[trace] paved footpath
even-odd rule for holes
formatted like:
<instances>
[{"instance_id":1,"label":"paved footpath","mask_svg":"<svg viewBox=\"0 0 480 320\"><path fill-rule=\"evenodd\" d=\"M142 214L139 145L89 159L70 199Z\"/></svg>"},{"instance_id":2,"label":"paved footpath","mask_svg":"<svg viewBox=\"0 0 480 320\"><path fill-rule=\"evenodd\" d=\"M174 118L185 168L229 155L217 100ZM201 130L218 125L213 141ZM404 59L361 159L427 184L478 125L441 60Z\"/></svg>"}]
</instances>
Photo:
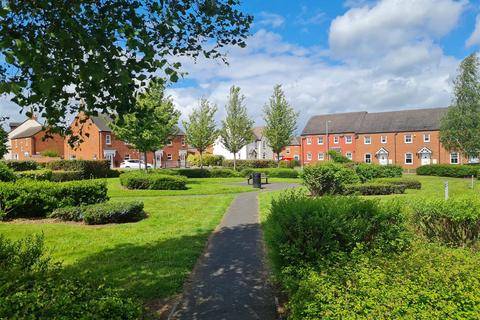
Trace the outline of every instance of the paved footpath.
<instances>
[{"instance_id":1,"label":"paved footpath","mask_svg":"<svg viewBox=\"0 0 480 320\"><path fill-rule=\"evenodd\" d=\"M240 194L235 198L217 231L212 235L207 249L194 270L190 282L186 287L183 297L171 319L186 320L206 319L211 320L223 319L230 320L248 320L252 319L273 320L277 318L275 299L272 289L269 285L264 253L261 229L259 222L257 192L251 192ZM266 190L276 190L297 186L293 184L271 184L266 186Z\"/></svg>"}]
</instances>

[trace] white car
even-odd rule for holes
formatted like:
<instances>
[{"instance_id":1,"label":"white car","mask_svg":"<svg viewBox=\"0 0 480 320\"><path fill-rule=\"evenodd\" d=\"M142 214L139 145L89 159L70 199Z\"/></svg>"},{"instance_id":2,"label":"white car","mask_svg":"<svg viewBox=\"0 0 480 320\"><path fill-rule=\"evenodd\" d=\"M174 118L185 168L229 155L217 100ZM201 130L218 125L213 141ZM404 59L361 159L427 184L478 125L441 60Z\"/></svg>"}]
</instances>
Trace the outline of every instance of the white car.
<instances>
[{"instance_id":1,"label":"white car","mask_svg":"<svg viewBox=\"0 0 480 320\"><path fill-rule=\"evenodd\" d=\"M145 167L145 162L142 160L132 159L128 159L130 160L125 160L120 164L120 168L127 169L144 169ZM151 164L147 163L147 169L152 169L153 167Z\"/></svg>"}]
</instances>

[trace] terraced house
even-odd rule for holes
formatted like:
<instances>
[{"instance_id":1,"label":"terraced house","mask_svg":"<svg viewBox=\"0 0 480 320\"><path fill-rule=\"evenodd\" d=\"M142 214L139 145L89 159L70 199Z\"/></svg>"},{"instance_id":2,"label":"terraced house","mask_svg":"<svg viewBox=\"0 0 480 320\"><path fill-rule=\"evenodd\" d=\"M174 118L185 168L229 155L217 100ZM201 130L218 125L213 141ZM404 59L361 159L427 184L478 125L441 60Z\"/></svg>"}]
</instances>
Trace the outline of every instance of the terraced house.
<instances>
[{"instance_id":1,"label":"terraced house","mask_svg":"<svg viewBox=\"0 0 480 320\"><path fill-rule=\"evenodd\" d=\"M407 169L414 169L421 165L434 164L450 164L473 163L478 162L478 158L465 159L457 152L448 152L441 144L439 138L440 121L448 108L432 108L430 109L421 109L374 113L362 112L344 113L314 116L308 122L302 133L301 142L303 163L307 164L327 160L327 151L332 149L357 162L374 163L382 165L392 164L401 166Z\"/></svg>"}]
</instances>

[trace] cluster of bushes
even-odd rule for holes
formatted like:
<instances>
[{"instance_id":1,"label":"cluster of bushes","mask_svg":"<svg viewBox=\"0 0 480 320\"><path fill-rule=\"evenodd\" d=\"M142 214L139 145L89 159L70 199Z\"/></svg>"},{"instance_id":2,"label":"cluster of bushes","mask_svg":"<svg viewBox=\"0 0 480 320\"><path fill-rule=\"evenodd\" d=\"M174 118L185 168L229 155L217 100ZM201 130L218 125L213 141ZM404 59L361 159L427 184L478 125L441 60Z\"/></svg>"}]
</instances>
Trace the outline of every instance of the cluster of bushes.
<instances>
[{"instance_id":1,"label":"cluster of bushes","mask_svg":"<svg viewBox=\"0 0 480 320\"><path fill-rule=\"evenodd\" d=\"M186 185L187 181L186 177L175 174L168 174L168 172L162 173L163 170L148 171L148 172L137 170L139 171L132 171L124 173L120 175L120 181L121 185L129 189L140 189L163 190L183 190L187 189Z\"/></svg>"},{"instance_id":2,"label":"cluster of bushes","mask_svg":"<svg viewBox=\"0 0 480 320\"><path fill-rule=\"evenodd\" d=\"M45 254L43 238L39 236L31 237L16 241L11 241L0 235L0 295L0 319L26 319L30 318L43 319L105 319L109 318L122 319L138 319L142 317L142 308L140 303L134 300L123 296L120 291L109 288L106 284L88 279L88 275L84 277L67 275L59 264L53 263Z\"/></svg>"},{"instance_id":3,"label":"cluster of bushes","mask_svg":"<svg viewBox=\"0 0 480 320\"><path fill-rule=\"evenodd\" d=\"M304 184L313 196L331 195L338 194L343 194L347 185L358 183L360 180L353 169L334 162L326 162L313 165L305 166L301 175Z\"/></svg>"},{"instance_id":4,"label":"cluster of bushes","mask_svg":"<svg viewBox=\"0 0 480 320\"><path fill-rule=\"evenodd\" d=\"M480 168L479 166L467 165L462 165L440 164L433 164L431 165L425 165L417 168L415 172L419 175L426 175L435 176L452 177L461 178L466 177L477 176L479 172Z\"/></svg>"},{"instance_id":5,"label":"cluster of bushes","mask_svg":"<svg viewBox=\"0 0 480 320\"><path fill-rule=\"evenodd\" d=\"M402 194L406 191L406 186L401 184L378 183L374 182L368 182L361 184L352 184L345 186L344 193L346 195L383 195L398 194Z\"/></svg>"},{"instance_id":6,"label":"cluster of bushes","mask_svg":"<svg viewBox=\"0 0 480 320\"><path fill-rule=\"evenodd\" d=\"M399 166L391 165L366 164L365 164L359 164L354 166L355 171L358 176L362 182L366 182L378 178L402 177L402 173L403 169Z\"/></svg>"},{"instance_id":7,"label":"cluster of bushes","mask_svg":"<svg viewBox=\"0 0 480 320\"><path fill-rule=\"evenodd\" d=\"M70 207L59 208L50 213L48 217L67 221L82 221L89 225L96 224L119 223L134 222L139 221L146 217L143 202L137 201L131 202L102 203L84 206Z\"/></svg>"},{"instance_id":8,"label":"cluster of bushes","mask_svg":"<svg viewBox=\"0 0 480 320\"><path fill-rule=\"evenodd\" d=\"M108 201L106 181L88 180L64 182L59 183L47 181L21 180L14 182L4 182L0 183L0 217L6 219L21 217L44 217L55 209L61 207L85 205Z\"/></svg>"},{"instance_id":9,"label":"cluster of bushes","mask_svg":"<svg viewBox=\"0 0 480 320\"><path fill-rule=\"evenodd\" d=\"M17 180L16 179L16 175L13 169L3 162L0 162L0 181L4 182Z\"/></svg>"},{"instance_id":10,"label":"cluster of bushes","mask_svg":"<svg viewBox=\"0 0 480 320\"><path fill-rule=\"evenodd\" d=\"M8 160L3 162L14 171L27 171L39 169L40 165L36 162L31 160L21 160L23 161L15 160Z\"/></svg>"},{"instance_id":11,"label":"cluster of bushes","mask_svg":"<svg viewBox=\"0 0 480 320\"><path fill-rule=\"evenodd\" d=\"M45 168L55 171L74 171L81 172L82 179L103 178L110 177L110 175L114 174L110 168L110 164L108 160L57 160L45 164Z\"/></svg>"},{"instance_id":12,"label":"cluster of bushes","mask_svg":"<svg viewBox=\"0 0 480 320\"><path fill-rule=\"evenodd\" d=\"M298 178L299 176L299 171L293 169L281 168L262 168L256 169L248 168L240 171L239 176L243 177L247 177L253 173L256 172L264 173L265 174L269 177L276 178Z\"/></svg>"},{"instance_id":13,"label":"cluster of bushes","mask_svg":"<svg viewBox=\"0 0 480 320\"><path fill-rule=\"evenodd\" d=\"M274 168L278 167L277 161L273 160L236 160L236 168L237 170L241 170L247 168ZM233 168L233 160L224 160L222 164L223 166L224 167L229 168Z\"/></svg>"},{"instance_id":14,"label":"cluster of bushes","mask_svg":"<svg viewBox=\"0 0 480 320\"><path fill-rule=\"evenodd\" d=\"M200 155L189 155L188 154L187 161L190 166L194 166L199 167L203 165L204 166L211 166L209 167L218 166L222 166L222 162L224 161L224 157L220 155L204 154L200 160Z\"/></svg>"}]
</instances>

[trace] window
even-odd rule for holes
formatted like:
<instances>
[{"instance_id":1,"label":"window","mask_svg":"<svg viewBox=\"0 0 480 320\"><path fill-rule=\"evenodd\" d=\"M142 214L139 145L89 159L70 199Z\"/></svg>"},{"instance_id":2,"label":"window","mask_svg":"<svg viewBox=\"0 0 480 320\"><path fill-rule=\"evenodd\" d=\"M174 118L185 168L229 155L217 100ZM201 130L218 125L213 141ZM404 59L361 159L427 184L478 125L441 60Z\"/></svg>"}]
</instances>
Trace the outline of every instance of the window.
<instances>
[{"instance_id":1,"label":"window","mask_svg":"<svg viewBox=\"0 0 480 320\"><path fill-rule=\"evenodd\" d=\"M413 154L411 153L406 153L405 156L405 164L408 165L412 165L413 163Z\"/></svg>"},{"instance_id":2,"label":"window","mask_svg":"<svg viewBox=\"0 0 480 320\"><path fill-rule=\"evenodd\" d=\"M97 155L95 154L93 154L93 160L97 160Z\"/></svg>"},{"instance_id":3,"label":"window","mask_svg":"<svg viewBox=\"0 0 480 320\"><path fill-rule=\"evenodd\" d=\"M323 136L319 136L321 137L317 137L317 144L319 145L323 145L324 143Z\"/></svg>"},{"instance_id":4,"label":"window","mask_svg":"<svg viewBox=\"0 0 480 320\"><path fill-rule=\"evenodd\" d=\"M75 160L76 158L76 156L75 155L71 155L70 158L70 160Z\"/></svg>"},{"instance_id":5,"label":"window","mask_svg":"<svg viewBox=\"0 0 480 320\"><path fill-rule=\"evenodd\" d=\"M470 156L469 159L469 163L474 164L478 164L480 161L479 157L477 156Z\"/></svg>"},{"instance_id":6,"label":"window","mask_svg":"<svg viewBox=\"0 0 480 320\"><path fill-rule=\"evenodd\" d=\"M294 155L294 160L298 160L297 161L300 159L299 156L300 155Z\"/></svg>"},{"instance_id":7,"label":"window","mask_svg":"<svg viewBox=\"0 0 480 320\"><path fill-rule=\"evenodd\" d=\"M311 152L307 152L307 160L312 160L312 153Z\"/></svg>"},{"instance_id":8,"label":"window","mask_svg":"<svg viewBox=\"0 0 480 320\"><path fill-rule=\"evenodd\" d=\"M381 142L382 144L386 144L387 142L387 136L381 136Z\"/></svg>"},{"instance_id":9,"label":"window","mask_svg":"<svg viewBox=\"0 0 480 320\"><path fill-rule=\"evenodd\" d=\"M372 157L370 153L368 153L364 155L364 162L367 163L371 163L372 161Z\"/></svg>"},{"instance_id":10,"label":"window","mask_svg":"<svg viewBox=\"0 0 480 320\"><path fill-rule=\"evenodd\" d=\"M404 143L411 143L413 142L412 135L408 134L406 135L404 135Z\"/></svg>"},{"instance_id":11,"label":"window","mask_svg":"<svg viewBox=\"0 0 480 320\"><path fill-rule=\"evenodd\" d=\"M345 143L347 144L351 144L352 142L352 136L345 136Z\"/></svg>"},{"instance_id":12,"label":"window","mask_svg":"<svg viewBox=\"0 0 480 320\"><path fill-rule=\"evenodd\" d=\"M459 162L459 154L457 152L454 152L450 153L450 163L453 164L458 164Z\"/></svg>"},{"instance_id":13,"label":"window","mask_svg":"<svg viewBox=\"0 0 480 320\"><path fill-rule=\"evenodd\" d=\"M105 137L105 143L108 145L112 144L111 143L111 135L109 134L108 133Z\"/></svg>"},{"instance_id":14,"label":"window","mask_svg":"<svg viewBox=\"0 0 480 320\"><path fill-rule=\"evenodd\" d=\"M427 143L430 142L430 134L424 134L423 137L423 141Z\"/></svg>"},{"instance_id":15,"label":"window","mask_svg":"<svg viewBox=\"0 0 480 320\"><path fill-rule=\"evenodd\" d=\"M371 137L369 136L365 136L364 139L364 144L371 144Z\"/></svg>"},{"instance_id":16,"label":"window","mask_svg":"<svg viewBox=\"0 0 480 320\"><path fill-rule=\"evenodd\" d=\"M312 144L312 140L311 137L307 137L306 141L307 143L307 145L311 145Z\"/></svg>"},{"instance_id":17,"label":"window","mask_svg":"<svg viewBox=\"0 0 480 320\"><path fill-rule=\"evenodd\" d=\"M266 159L266 156L265 151L262 155L262 159Z\"/></svg>"},{"instance_id":18,"label":"window","mask_svg":"<svg viewBox=\"0 0 480 320\"><path fill-rule=\"evenodd\" d=\"M264 148L265 150L266 146L266 142L264 139L262 142L262 148Z\"/></svg>"},{"instance_id":19,"label":"window","mask_svg":"<svg viewBox=\"0 0 480 320\"><path fill-rule=\"evenodd\" d=\"M125 160L130 160L130 155L129 154L125 154L124 159Z\"/></svg>"},{"instance_id":20,"label":"window","mask_svg":"<svg viewBox=\"0 0 480 320\"><path fill-rule=\"evenodd\" d=\"M323 152L319 152L318 155L318 160L319 160L323 161L324 159L324 153Z\"/></svg>"},{"instance_id":21,"label":"window","mask_svg":"<svg viewBox=\"0 0 480 320\"><path fill-rule=\"evenodd\" d=\"M24 155L27 159L29 156L29 152L25 152Z\"/></svg>"},{"instance_id":22,"label":"window","mask_svg":"<svg viewBox=\"0 0 480 320\"><path fill-rule=\"evenodd\" d=\"M182 138L181 141L182 146L185 146L186 142L185 144L185 138Z\"/></svg>"},{"instance_id":23,"label":"window","mask_svg":"<svg viewBox=\"0 0 480 320\"><path fill-rule=\"evenodd\" d=\"M353 157L352 152L347 152L346 155L347 158L351 160L352 160Z\"/></svg>"},{"instance_id":24,"label":"window","mask_svg":"<svg viewBox=\"0 0 480 320\"><path fill-rule=\"evenodd\" d=\"M173 143L172 139L169 139L167 143L167 145L172 146L173 144Z\"/></svg>"},{"instance_id":25,"label":"window","mask_svg":"<svg viewBox=\"0 0 480 320\"><path fill-rule=\"evenodd\" d=\"M173 160L173 155L169 153L168 155L167 153L167 160Z\"/></svg>"},{"instance_id":26,"label":"window","mask_svg":"<svg viewBox=\"0 0 480 320\"><path fill-rule=\"evenodd\" d=\"M286 154L290 154L290 148L286 148Z\"/></svg>"},{"instance_id":27,"label":"window","mask_svg":"<svg viewBox=\"0 0 480 320\"><path fill-rule=\"evenodd\" d=\"M338 136L334 136L334 144L338 144L339 142L339 137Z\"/></svg>"}]
</instances>

